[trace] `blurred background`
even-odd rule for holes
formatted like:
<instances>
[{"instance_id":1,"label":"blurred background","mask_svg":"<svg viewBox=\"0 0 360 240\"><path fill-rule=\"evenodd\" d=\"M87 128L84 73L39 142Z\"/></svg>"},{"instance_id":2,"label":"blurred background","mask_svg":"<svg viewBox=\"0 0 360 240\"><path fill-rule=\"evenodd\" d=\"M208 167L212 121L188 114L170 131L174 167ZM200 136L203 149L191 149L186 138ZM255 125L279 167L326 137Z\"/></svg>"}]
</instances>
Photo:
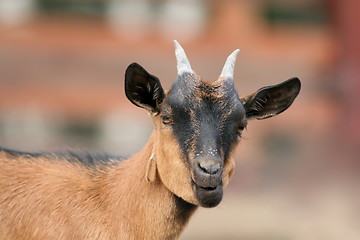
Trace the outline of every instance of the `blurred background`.
<instances>
[{"instance_id":1,"label":"blurred background","mask_svg":"<svg viewBox=\"0 0 360 240\"><path fill-rule=\"evenodd\" d=\"M176 65L172 40L177 39L185 49L194 70L208 81L216 80L227 57L236 47L241 49L236 66L235 83L240 95L245 95L265 86L275 84L294 76L302 80L302 91L290 109L278 116L267 120L251 122L235 155L238 167L221 203L216 209L199 209L180 239L308 240L345 240L360 239L360 104L360 18L359 14L360 2L356 0L251 0L0 0L0 146L30 151L57 150L65 148L90 149L128 156L137 151L143 146L152 130L152 124L144 110L135 107L126 99L123 88L124 72L127 66L135 60L160 79L167 90L176 77Z\"/></svg>"}]
</instances>

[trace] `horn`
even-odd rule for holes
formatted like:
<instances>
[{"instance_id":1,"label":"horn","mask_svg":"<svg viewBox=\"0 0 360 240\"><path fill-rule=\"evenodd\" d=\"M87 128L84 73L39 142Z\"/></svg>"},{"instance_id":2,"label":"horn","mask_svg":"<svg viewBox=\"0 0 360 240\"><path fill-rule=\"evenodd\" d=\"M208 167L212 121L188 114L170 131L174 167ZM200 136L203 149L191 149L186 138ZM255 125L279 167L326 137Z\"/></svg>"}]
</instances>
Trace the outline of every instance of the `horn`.
<instances>
[{"instance_id":1,"label":"horn","mask_svg":"<svg viewBox=\"0 0 360 240\"><path fill-rule=\"evenodd\" d=\"M220 77L222 77L226 79L233 79L234 69L235 64L237 55L240 50L238 49L237 49L229 55L224 66L220 75Z\"/></svg>"},{"instance_id":2,"label":"horn","mask_svg":"<svg viewBox=\"0 0 360 240\"><path fill-rule=\"evenodd\" d=\"M175 52L177 63L177 67L178 75L180 75L185 72L189 72L192 73L193 71L191 68L190 62L189 61L186 55L184 50L179 43L175 40L174 41Z\"/></svg>"}]
</instances>

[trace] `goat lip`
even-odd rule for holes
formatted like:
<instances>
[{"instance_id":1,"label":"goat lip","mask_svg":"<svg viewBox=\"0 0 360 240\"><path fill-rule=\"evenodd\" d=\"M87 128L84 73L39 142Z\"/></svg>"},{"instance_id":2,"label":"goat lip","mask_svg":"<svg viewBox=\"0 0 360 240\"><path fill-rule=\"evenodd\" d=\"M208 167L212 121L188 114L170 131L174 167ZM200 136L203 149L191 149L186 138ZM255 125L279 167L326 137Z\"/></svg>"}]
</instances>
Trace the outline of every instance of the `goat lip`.
<instances>
[{"instance_id":1,"label":"goat lip","mask_svg":"<svg viewBox=\"0 0 360 240\"><path fill-rule=\"evenodd\" d=\"M202 187L198 185L193 181L193 185L192 183L194 193L198 201L200 206L208 208L214 207L218 205L222 199L223 193L222 185L220 183L218 186L214 187Z\"/></svg>"},{"instance_id":2,"label":"goat lip","mask_svg":"<svg viewBox=\"0 0 360 240\"><path fill-rule=\"evenodd\" d=\"M197 186L200 188L206 191L213 191L218 190L216 189L220 187L221 186L211 187L203 187Z\"/></svg>"},{"instance_id":3,"label":"goat lip","mask_svg":"<svg viewBox=\"0 0 360 240\"><path fill-rule=\"evenodd\" d=\"M219 185L215 186L203 186L199 184L198 184L194 181L192 181L193 188L194 190L199 189L200 189L207 192L215 191L219 189L220 187L221 189L221 182Z\"/></svg>"},{"instance_id":4,"label":"goat lip","mask_svg":"<svg viewBox=\"0 0 360 240\"><path fill-rule=\"evenodd\" d=\"M192 183L193 187L199 188L204 190L207 191L213 191L222 186L222 182L221 180L217 183L204 183L198 182L193 179L192 178Z\"/></svg>"}]
</instances>

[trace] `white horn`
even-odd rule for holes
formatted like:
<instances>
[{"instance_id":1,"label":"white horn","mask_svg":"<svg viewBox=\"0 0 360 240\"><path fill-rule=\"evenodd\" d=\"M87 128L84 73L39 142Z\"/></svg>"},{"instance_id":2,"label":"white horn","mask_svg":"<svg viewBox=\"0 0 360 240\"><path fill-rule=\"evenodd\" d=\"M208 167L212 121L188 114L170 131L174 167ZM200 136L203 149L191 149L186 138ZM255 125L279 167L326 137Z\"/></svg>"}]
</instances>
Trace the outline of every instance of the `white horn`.
<instances>
[{"instance_id":1,"label":"white horn","mask_svg":"<svg viewBox=\"0 0 360 240\"><path fill-rule=\"evenodd\" d=\"M190 62L189 61L186 55L184 50L179 43L175 40L174 41L175 52L177 63L177 67L178 75L180 76L182 73L187 72L188 72L192 73L193 71L191 68Z\"/></svg>"},{"instance_id":2,"label":"white horn","mask_svg":"<svg viewBox=\"0 0 360 240\"><path fill-rule=\"evenodd\" d=\"M220 77L222 77L226 79L232 79L234 74L234 68L236 60L237 55L240 50L238 49L237 48L234 52L229 55L224 66L220 75Z\"/></svg>"}]
</instances>

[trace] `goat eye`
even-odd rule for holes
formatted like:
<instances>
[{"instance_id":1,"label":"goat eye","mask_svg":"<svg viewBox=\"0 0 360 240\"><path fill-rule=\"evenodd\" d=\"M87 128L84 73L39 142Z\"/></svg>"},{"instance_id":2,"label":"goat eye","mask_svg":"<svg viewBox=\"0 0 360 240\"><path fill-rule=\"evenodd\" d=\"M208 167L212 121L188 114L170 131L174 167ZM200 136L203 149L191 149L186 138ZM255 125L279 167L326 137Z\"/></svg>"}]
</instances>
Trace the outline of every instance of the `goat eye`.
<instances>
[{"instance_id":1,"label":"goat eye","mask_svg":"<svg viewBox=\"0 0 360 240\"><path fill-rule=\"evenodd\" d=\"M163 124L168 124L172 122L171 118L169 117L170 116L165 115L161 116L161 117Z\"/></svg>"},{"instance_id":2,"label":"goat eye","mask_svg":"<svg viewBox=\"0 0 360 240\"><path fill-rule=\"evenodd\" d=\"M237 132L239 135L240 135L242 131L246 129L246 127L242 125L238 127Z\"/></svg>"}]
</instances>

